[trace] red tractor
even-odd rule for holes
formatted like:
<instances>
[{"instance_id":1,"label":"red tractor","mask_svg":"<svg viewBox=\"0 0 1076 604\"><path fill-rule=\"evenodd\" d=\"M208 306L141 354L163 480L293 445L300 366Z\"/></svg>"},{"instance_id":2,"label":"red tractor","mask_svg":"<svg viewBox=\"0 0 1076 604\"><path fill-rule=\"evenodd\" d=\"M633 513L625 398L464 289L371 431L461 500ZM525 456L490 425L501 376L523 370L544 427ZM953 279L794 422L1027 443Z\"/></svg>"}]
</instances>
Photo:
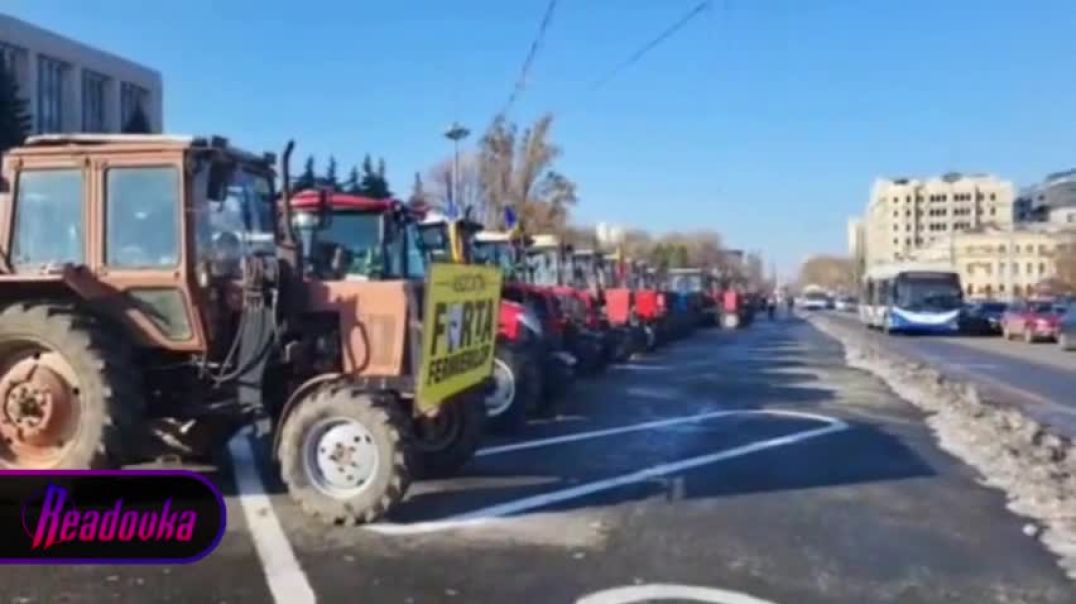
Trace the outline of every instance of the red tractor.
<instances>
[{"instance_id":1,"label":"red tractor","mask_svg":"<svg viewBox=\"0 0 1076 604\"><path fill-rule=\"evenodd\" d=\"M528 282L525 264L527 248L531 241L526 235L518 232L502 232L482 231L475 233L470 242L475 262L498 266L504 275L502 291L502 304L506 302L516 305L537 317L541 337L533 344L540 361L534 365L542 372L542 405L539 411L546 411L548 404L560 398L569 388L575 377L576 358L564 350L564 338L569 322L558 297L551 289Z\"/></svg>"},{"instance_id":2,"label":"red tractor","mask_svg":"<svg viewBox=\"0 0 1076 604\"><path fill-rule=\"evenodd\" d=\"M600 373L608 364L608 348L603 335L592 327L596 321L588 309L593 300L586 293L572 286L573 265L570 248L560 243L556 237L551 235L535 235L526 250L525 279L531 284L544 289L554 295L562 328L563 347L576 358L579 372L585 374Z\"/></svg>"}]
</instances>

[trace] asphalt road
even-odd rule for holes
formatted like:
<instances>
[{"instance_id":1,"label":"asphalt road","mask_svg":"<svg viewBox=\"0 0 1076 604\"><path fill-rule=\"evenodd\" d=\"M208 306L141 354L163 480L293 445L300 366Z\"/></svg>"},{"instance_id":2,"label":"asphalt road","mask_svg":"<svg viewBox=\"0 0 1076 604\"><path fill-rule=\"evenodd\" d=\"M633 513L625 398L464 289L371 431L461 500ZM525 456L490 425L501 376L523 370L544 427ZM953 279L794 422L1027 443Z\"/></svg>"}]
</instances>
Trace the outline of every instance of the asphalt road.
<instances>
[{"instance_id":1,"label":"asphalt road","mask_svg":"<svg viewBox=\"0 0 1076 604\"><path fill-rule=\"evenodd\" d=\"M999 337L968 336L950 337L888 335L870 331L870 337L890 348L952 372L979 384L983 390L993 396L1024 404L1031 413L1063 429L1076 439L1076 353L1061 351L1057 346L1046 343L1029 344L1022 341L1006 341ZM823 316L847 326L863 329L855 315L828 311Z\"/></svg>"},{"instance_id":2,"label":"asphalt road","mask_svg":"<svg viewBox=\"0 0 1076 604\"><path fill-rule=\"evenodd\" d=\"M984 602L1073 603L1076 590L1037 541L1022 534L1023 523L1005 510L1002 493L980 486L974 472L938 449L916 411L869 375L844 366L839 346L800 320L764 322L735 333L706 332L579 386L568 402L566 417L533 425L515 439L493 441L456 479L420 484L392 519L372 527L328 528L307 520L281 490L264 458L263 443L255 442L253 459L217 476L229 500L229 530L218 550L202 562L184 566L10 567L0 570L0 598L12 602L135 602L180 601L244 602L363 601L390 602L634 602L663 597L677 601L762 602ZM245 441L231 448L242 454Z\"/></svg>"}]
</instances>

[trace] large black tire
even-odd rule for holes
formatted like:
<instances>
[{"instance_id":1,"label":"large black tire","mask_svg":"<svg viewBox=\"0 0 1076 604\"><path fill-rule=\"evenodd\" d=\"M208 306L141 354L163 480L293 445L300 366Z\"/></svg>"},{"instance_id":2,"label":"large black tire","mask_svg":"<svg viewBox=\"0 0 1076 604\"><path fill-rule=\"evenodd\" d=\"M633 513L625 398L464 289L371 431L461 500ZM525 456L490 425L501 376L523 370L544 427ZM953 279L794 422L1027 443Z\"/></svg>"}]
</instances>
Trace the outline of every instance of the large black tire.
<instances>
[{"instance_id":1,"label":"large black tire","mask_svg":"<svg viewBox=\"0 0 1076 604\"><path fill-rule=\"evenodd\" d=\"M500 388L501 380L510 380L512 396L507 405L494 403L494 392L483 398L486 404L487 428L491 432L508 434L519 431L526 423L528 415L537 410L542 391L540 361L529 352L499 342L495 349L494 370L494 377Z\"/></svg>"},{"instance_id":2,"label":"large black tire","mask_svg":"<svg viewBox=\"0 0 1076 604\"><path fill-rule=\"evenodd\" d=\"M6 440L0 441L0 467L15 469L34 468L78 469L115 465L124 461L137 439L135 435L142 422L144 403L139 379L140 373L133 362L130 347L117 335L123 332L109 328L97 317L81 311L71 304L47 302L19 302L0 309L0 378L20 359L33 358L47 367L50 358L67 364L72 375L64 380L74 402L71 407L75 414L71 433L59 438L54 460L46 454L40 463L25 463L28 458L16 455Z\"/></svg>"},{"instance_id":3,"label":"large black tire","mask_svg":"<svg viewBox=\"0 0 1076 604\"><path fill-rule=\"evenodd\" d=\"M423 418L416 419L414 447L416 458L414 473L417 478L430 478L446 476L455 472L472 458L482 439L486 420L485 402L483 396L469 394L455 397L443 403L437 418L432 420Z\"/></svg>"},{"instance_id":4,"label":"large black tire","mask_svg":"<svg viewBox=\"0 0 1076 604\"><path fill-rule=\"evenodd\" d=\"M290 495L305 512L331 524L356 524L373 522L387 514L406 492L411 480L407 438L410 420L403 414L396 399L392 397L375 397L349 384L330 384L316 390L298 404L284 419L280 429L278 455L281 477ZM317 466L317 454L326 452L321 446L331 446L328 442L329 431L335 427L358 424L366 432L358 438L365 443L367 453L376 451L376 458L367 465L355 460L352 464L361 467L367 478L352 488L336 488Z\"/></svg>"},{"instance_id":5,"label":"large black tire","mask_svg":"<svg viewBox=\"0 0 1076 604\"><path fill-rule=\"evenodd\" d=\"M548 416L555 415L558 405L564 398L569 391L576 378L575 369L565 364L551 355L547 355L542 364L541 399L537 410L539 416Z\"/></svg>"}]
</instances>

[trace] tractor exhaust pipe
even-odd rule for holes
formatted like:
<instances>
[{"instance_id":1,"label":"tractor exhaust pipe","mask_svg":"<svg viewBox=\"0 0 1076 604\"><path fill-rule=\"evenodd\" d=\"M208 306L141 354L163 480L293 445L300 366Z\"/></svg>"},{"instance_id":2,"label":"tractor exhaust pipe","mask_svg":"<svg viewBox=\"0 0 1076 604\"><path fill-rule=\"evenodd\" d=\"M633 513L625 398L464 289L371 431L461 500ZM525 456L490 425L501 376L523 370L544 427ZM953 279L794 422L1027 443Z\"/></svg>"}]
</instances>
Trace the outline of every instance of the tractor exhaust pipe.
<instances>
[{"instance_id":1,"label":"tractor exhaust pipe","mask_svg":"<svg viewBox=\"0 0 1076 604\"><path fill-rule=\"evenodd\" d=\"M291 156L294 149L294 140L289 140L286 144L281 157L280 167L281 181L281 195L282 207L281 212L284 222L282 230L285 244L294 247L297 239L295 235L292 220L290 200L291 196L290 161Z\"/></svg>"}]
</instances>

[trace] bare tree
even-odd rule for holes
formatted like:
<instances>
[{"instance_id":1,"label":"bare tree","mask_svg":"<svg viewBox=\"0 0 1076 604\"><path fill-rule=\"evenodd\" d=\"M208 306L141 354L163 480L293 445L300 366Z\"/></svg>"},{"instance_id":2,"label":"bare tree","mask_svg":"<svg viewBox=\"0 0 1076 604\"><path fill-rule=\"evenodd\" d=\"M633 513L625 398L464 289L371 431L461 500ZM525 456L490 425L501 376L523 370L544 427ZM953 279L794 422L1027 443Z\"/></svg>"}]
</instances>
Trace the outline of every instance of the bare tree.
<instances>
[{"instance_id":1,"label":"bare tree","mask_svg":"<svg viewBox=\"0 0 1076 604\"><path fill-rule=\"evenodd\" d=\"M518 134L517 127L499 116L482 138L479 146L478 173L487 208L486 215L493 217L493 225L502 226L503 208L514 207L518 218L533 231L553 230L558 232L566 228L570 207L577 202L576 185L569 178L553 169L553 165L560 154L560 149L549 141L553 118L549 113L537 120L533 126Z\"/></svg>"},{"instance_id":2,"label":"bare tree","mask_svg":"<svg viewBox=\"0 0 1076 604\"><path fill-rule=\"evenodd\" d=\"M478 158L473 152L460 155L459 164L459 176L458 191L453 192L453 158L449 157L439 162L427 171L428 188L425 192L429 203L443 208L447 207L449 199L454 199L461 208L471 207L475 217L489 225L491 208L487 202L480 176Z\"/></svg>"},{"instance_id":3,"label":"bare tree","mask_svg":"<svg viewBox=\"0 0 1076 604\"><path fill-rule=\"evenodd\" d=\"M829 289L844 290L854 289L856 282L857 267L853 259L841 256L820 255L809 258L801 268L799 280L801 286L812 284Z\"/></svg>"}]
</instances>

